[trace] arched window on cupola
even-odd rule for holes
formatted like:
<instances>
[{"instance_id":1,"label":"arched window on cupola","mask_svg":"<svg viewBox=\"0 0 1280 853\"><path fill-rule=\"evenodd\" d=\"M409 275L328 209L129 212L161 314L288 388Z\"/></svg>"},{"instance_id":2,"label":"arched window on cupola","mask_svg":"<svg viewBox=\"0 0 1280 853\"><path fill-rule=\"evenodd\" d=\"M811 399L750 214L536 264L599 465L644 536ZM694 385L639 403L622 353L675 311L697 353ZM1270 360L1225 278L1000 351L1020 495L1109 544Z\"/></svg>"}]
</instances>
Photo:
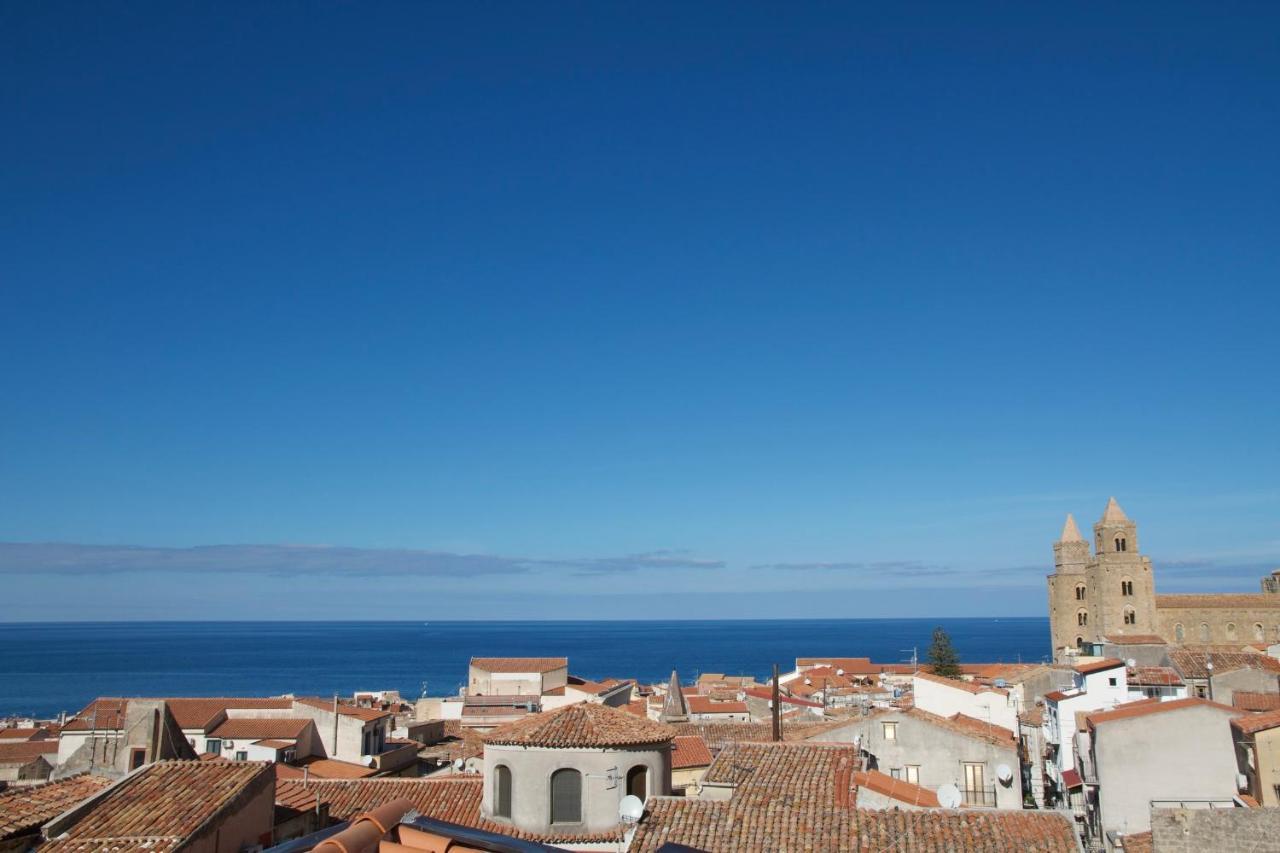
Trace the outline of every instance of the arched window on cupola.
<instances>
[{"instance_id":1,"label":"arched window on cupola","mask_svg":"<svg viewBox=\"0 0 1280 853\"><path fill-rule=\"evenodd\" d=\"M580 771L568 768L564 768L554 772L551 777L550 792L551 823L580 823L582 819L582 783Z\"/></svg>"},{"instance_id":2,"label":"arched window on cupola","mask_svg":"<svg viewBox=\"0 0 1280 853\"><path fill-rule=\"evenodd\" d=\"M512 776L510 768L505 765L499 765L495 768L494 779L494 815L501 817L510 818L512 813Z\"/></svg>"},{"instance_id":3,"label":"arched window on cupola","mask_svg":"<svg viewBox=\"0 0 1280 853\"><path fill-rule=\"evenodd\" d=\"M644 765L636 765L629 770L626 777L626 786L627 794L634 796L643 801L647 798L647 767Z\"/></svg>"}]
</instances>

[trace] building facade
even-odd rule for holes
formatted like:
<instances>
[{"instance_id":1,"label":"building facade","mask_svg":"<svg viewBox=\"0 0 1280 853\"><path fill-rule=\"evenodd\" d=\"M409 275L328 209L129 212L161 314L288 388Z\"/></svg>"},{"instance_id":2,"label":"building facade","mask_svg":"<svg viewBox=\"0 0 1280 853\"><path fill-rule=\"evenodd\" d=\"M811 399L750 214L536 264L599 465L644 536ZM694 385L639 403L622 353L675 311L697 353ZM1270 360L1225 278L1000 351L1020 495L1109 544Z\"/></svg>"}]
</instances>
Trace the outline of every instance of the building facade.
<instances>
[{"instance_id":1,"label":"building facade","mask_svg":"<svg viewBox=\"0 0 1280 853\"><path fill-rule=\"evenodd\" d=\"M1140 552L1137 526L1124 512L1114 498L1110 499L1101 519L1093 526L1093 546L1082 537L1073 517L1069 514L1058 541L1054 543L1054 573L1048 576L1048 597L1054 655L1059 658L1118 637L1130 635L1157 635L1170 644L1253 643L1280 641L1280 569L1262 581L1262 592L1254 594L1212 594L1156 595L1152 561Z\"/></svg>"}]
</instances>

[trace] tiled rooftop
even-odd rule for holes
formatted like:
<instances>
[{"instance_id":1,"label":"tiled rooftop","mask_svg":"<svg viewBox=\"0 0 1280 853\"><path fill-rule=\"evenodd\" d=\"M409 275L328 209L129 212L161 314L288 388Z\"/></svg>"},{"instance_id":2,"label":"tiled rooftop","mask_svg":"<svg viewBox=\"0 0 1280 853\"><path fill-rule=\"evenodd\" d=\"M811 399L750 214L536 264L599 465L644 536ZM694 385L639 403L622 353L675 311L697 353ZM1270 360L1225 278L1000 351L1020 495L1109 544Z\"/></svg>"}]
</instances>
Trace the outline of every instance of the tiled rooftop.
<instances>
[{"instance_id":1,"label":"tiled rooftop","mask_svg":"<svg viewBox=\"0 0 1280 853\"><path fill-rule=\"evenodd\" d=\"M1242 668L1260 669L1280 674L1280 661L1267 655L1254 652L1209 650L1193 648L1172 649L1169 653L1172 664L1184 678L1206 679L1208 675L1207 664L1211 661L1214 666L1214 672L1220 674Z\"/></svg>"},{"instance_id":2,"label":"tiled rooftop","mask_svg":"<svg viewBox=\"0 0 1280 853\"><path fill-rule=\"evenodd\" d=\"M0 729L0 741L9 740L30 740L41 736L44 731L42 728L30 727L23 728L15 727L4 727Z\"/></svg>"},{"instance_id":3,"label":"tiled rooftop","mask_svg":"<svg viewBox=\"0 0 1280 853\"><path fill-rule=\"evenodd\" d=\"M308 757L295 761L292 765L280 764L274 765L277 780L306 778L323 779L360 779L374 775L375 770L360 764L334 759L315 757Z\"/></svg>"},{"instance_id":4,"label":"tiled rooftop","mask_svg":"<svg viewBox=\"0 0 1280 853\"><path fill-rule=\"evenodd\" d=\"M214 737L254 739L273 738L282 738L297 739L313 722L308 718L234 718L223 721L209 734Z\"/></svg>"},{"instance_id":5,"label":"tiled rooftop","mask_svg":"<svg viewBox=\"0 0 1280 853\"><path fill-rule=\"evenodd\" d=\"M623 838L621 830L585 835L557 834L541 835L520 831L511 826L483 819L480 812L484 782L480 775L467 774L427 778L383 778L343 781L312 781L304 789L299 781L282 782L277 786L276 802L292 808L311 808L316 800L328 804L331 818L344 821L400 798L409 799L422 816L523 839L549 843L574 841L617 842Z\"/></svg>"},{"instance_id":6,"label":"tiled rooftop","mask_svg":"<svg viewBox=\"0 0 1280 853\"><path fill-rule=\"evenodd\" d=\"M1232 703L1238 710L1257 712L1280 709L1280 694L1272 693L1261 693L1245 691L1235 691L1232 695Z\"/></svg>"},{"instance_id":7,"label":"tiled rooftop","mask_svg":"<svg viewBox=\"0 0 1280 853\"><path fill-rule=\"evenodd\" d=\"M176 723L184 730L203 729L229 708L252 710L282 710L292 708L292 699L275 697L178 697L163 699ZM119 729L122 723L129 699L115 697L100 697L92 702L67 723L65 729L71 731L97 729Z\"/></svg>"},{"instance_id":8,"label":"tiled rooftop","mask_svg":"<svg viewBox=\"0 0 1280 853\"><path fill-rule=\"evenodd\" d=\"M978 683L944 677L922 671L914 674L914 678L970 693L975 695L983 693L996 693L1007 696L1007 690Z\"/></svg>"},{"instance_id":9,"label":"tiled rooftop","mask_svg":"<svg viewBox=\"0 0 1280 853\"><path fill-rule=\"evenodd\" d=\"M714 701L711 697L699 696L687 696L687 702L690 713L695 714L726 714L731 713L744 714L748 713L748 706L742 701Z\"/></svg>"},{"instance_id":10,"label":"tiled rooftop","mask_svg":"<svg viewBox=\"0 0 1280 853\"><path fill-rule=\"evenodd\" d=\"M670 725L678 734L695 734L702 737L710 749L716 751L730 744L768 742L772 740L772 722L728 722L680 723ZM842 720L789 722L783 725L783 740L789 742L796 742L814 738L830 730L851 725L853 720Z\"/></svg>"},{"instance_id":11,"label":"tiled rooftop","mask_svg":"<svg viewBox=\"0 0 1280 853\"><path fill-rule=\"evenodd\" d=\"M598 747L618 747L666 744L677 734L671 727L645 719L618 709L593 703L580 703L553 711L534 715L498 728L484 736L485 744L532 746L555 748Z\"/></svg>"},{"instance_id":12,"label":"tiled rooftop","mask_svg":"<svg viewBox=\"0 0 1280 853\"><path fill-rule=\"evenodd\" d=\"M1163 702L1156 700L1138 701L1120 705L1109 711L1095 712L1087 714L1088 725L1095 727L1101 724L1200 707L1213 708L1232 713L1239 713L1231 707L1204 699L1190 697Z\"/></svg>"},{"instance_id":13,"label":"tiled rooftop","mask_svg":"<svg viewBox=\"0 0 1280 853\"><path fill-rule=\"evenodd\" d=\"M391 716L391 712L373 708L366 708L353 705L347 703L339 702L337 706L338 715L355 718L366 722ZM299 697L296 702L312 707L332 712L334 707L333 700L319 697Z\"/></svg>"},{"instance_id":14,"label":"tiled rooftop","mask_svg":"<svg viewBox=\"0 0 1280 853\"><path fill-rule=\"evenodd\" d=\"M684 769L695 767L709 766L712 760L712 756L705 741L698 735L680 735L673 738L672 760L672 769Z\"/></svg>"},{"instance_id":15,"label":"tiled rooftop","mask_svg":"<svg viewBox=\"0 0 1280 853\"><path fill-rule=\"evenodd\" d=\"M1099 660L1078 664L1072 667L1075 672L1081 674L1086 675L1111 669L1125 667L1125 662L1118 659L1108 658L1104 658Z\"/></svg>"},{"instance_id":16,"label":"tiled rooftop","mask_svg":"<svg viewBox=\"0 0 1280 853\"><path fill-rule=\"evenodd\" d=\"M56 754L58 750L58 740L39 740L37 741L0 741L0 764L20 763L26 764L44 755L51 764L56 764Z\"/></svg>"},{"instance_id":17,"label":"tiled rooftop","mask_svg":"<svg viewBox=\"0 0 1280 853\"><path fill-rule=\"evenodd\" d=\"M1139 666L1127 668L1127 684L1135 686L1180 686L1185 683L1177 671L1171 667L1157 666Z\"/></svg>"},{"instance_id":18,"label":"tiled rooftop","mask_svg":"<svg viewBox=\"0 0 1280 853\"><path fill-rule=\"evenodd\" d=\"M1245 734L1253 734L1257 732L1271 729L1280 726L1280 709L1255 714L1251 714L1236 718L1231 725Z\"/></svg>"},{"instance_id":19,"label":"tiled rooftop","mask_svg":"<svg viewBox=\"0 0 1280 853\"><path fill-rule=\"evenodd\" d=\"M243 795L269 789L273 784L271 766L264 762L160 761L117 783L66 828L66 840L51 841L41 848L42 853L94 850L172 850L206 825L209 820L230 806Z\"/></svg>"},{"instance_id":20,"label":"tiled rooftop","mask_svg":"<svg viewBox=\"0 0 1280 853\"><path fill-rule=\"evenodd\" d=\"M518 673L543 673L568 667L568 659L564 657L537 658L533 657L524 658L520 657L473 657L470 661L471 666L487 672Z\"/></svg>"},{"instance_id":21,"label":"tiled rooftop","mask_svg":"<svg viewBox=\"0 0 1280 853\"><path fill-rule=\"evenodd\" d=\"M1013 748L1016 743L1016 736L1011 730L974 718L959 713L946 717L924 711L918 708L911 708L900 711L904 715L974 738L999 746Z\"/></svg>"},{"instance_id":22,"label":"tiled rooftop","mask_svg":"<svg viewBox=\"0 0 1280 853\"><path fill-rule=\"evenodd\" d=\"M40 826L108 786L112 780L99 776L79 775L59 781L25 787L16 787L0 792L0 840L35 831Z\"/></svg>"},{"instance_id":23,"label":"tiled rooftop","mask_svg":"<svg viewBox=\"0 0 1280 853\"><path fill-rule=\"evenodd\" d=\"M853 782L857 788L875 792L900 802L915 806L936 808L941 806L936 793L904 780L897 779L878 771L858 771L853 774Z\"/></svg>"}]
</instances>

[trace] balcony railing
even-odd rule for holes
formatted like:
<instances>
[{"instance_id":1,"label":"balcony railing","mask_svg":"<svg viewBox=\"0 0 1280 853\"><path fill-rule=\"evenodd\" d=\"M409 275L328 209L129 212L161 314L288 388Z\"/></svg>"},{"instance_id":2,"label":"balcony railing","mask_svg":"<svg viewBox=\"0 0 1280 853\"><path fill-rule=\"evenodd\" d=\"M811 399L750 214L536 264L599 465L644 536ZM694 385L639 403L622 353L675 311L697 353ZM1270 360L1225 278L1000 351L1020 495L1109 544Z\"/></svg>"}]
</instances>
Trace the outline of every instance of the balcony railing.
<instances>
[{"instance_id":1,"label":"balcony railing","mask_svg":"<svg viewBox=\"0 0 1280 853\"><path fill-rule=\"evenodd\" d=\"M997 804L996 799L996 792L994 786L990 787L978 789L970 789L966 788L961 790L964 805L971 807L980 807L995 808Z\"/></svg>"}]
</instances>

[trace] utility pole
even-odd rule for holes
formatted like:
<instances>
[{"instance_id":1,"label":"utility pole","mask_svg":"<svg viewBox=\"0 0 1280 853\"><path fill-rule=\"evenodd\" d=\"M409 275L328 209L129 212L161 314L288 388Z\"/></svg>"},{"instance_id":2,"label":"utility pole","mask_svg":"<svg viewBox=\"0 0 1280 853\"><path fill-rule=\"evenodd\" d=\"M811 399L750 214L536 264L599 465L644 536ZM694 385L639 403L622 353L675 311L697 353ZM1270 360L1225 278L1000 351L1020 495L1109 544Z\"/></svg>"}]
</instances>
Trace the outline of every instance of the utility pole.
<instances>
[{"instance_id":1,"label":"utility pole","mask_svg":"<svg viewBox=\"0 0 1280 853\"><path fill-rule=\"evenodd\" d=\"M772 692L772 740L777 742L782 740L781 727L780 702L779 673L778 664L774 662L773 669Z\"/></svg>"}]
</instances>

